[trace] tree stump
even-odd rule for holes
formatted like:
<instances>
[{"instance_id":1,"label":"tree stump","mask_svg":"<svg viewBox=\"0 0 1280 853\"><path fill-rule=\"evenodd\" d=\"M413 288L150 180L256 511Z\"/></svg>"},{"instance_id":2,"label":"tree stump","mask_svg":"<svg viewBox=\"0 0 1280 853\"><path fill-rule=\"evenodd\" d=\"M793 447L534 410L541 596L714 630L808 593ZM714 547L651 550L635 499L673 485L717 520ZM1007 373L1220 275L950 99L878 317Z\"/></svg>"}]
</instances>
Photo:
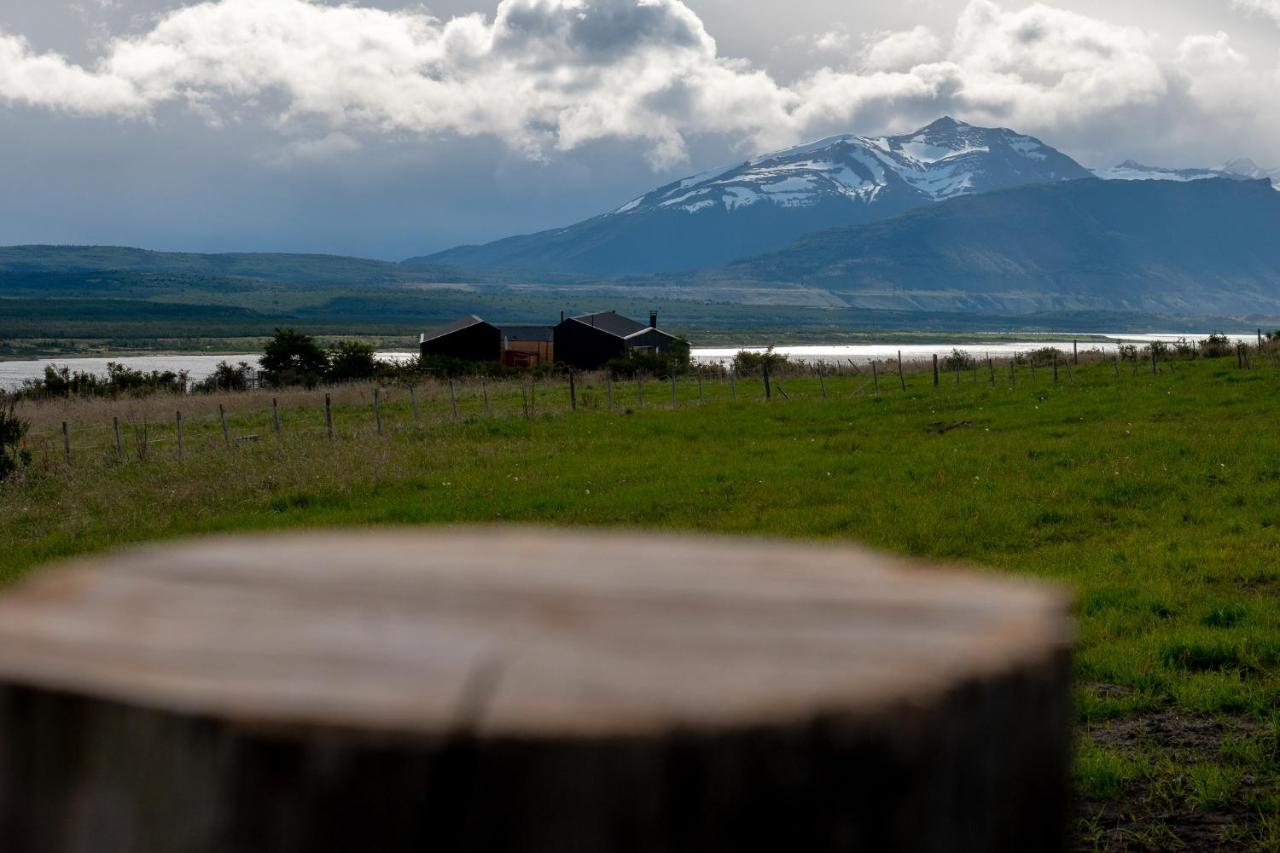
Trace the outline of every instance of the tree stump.
<instances>
[{"instance_id":1,"label":"tree stump","mask_svg":"<svg viewBox=\"0 0 1280 853\"><path fill-rule=\"evenodd\" d=\"M887 850L1029 851L1064 847L1070 727L1068 609L1063 595L1038 584L916 564L851 547L549 530L466 529L434 532L307 533L216 538L83 560L43 573L0 598L0 849L11 852L479 851L601 853Z\"/></svg>"}]
</instances>

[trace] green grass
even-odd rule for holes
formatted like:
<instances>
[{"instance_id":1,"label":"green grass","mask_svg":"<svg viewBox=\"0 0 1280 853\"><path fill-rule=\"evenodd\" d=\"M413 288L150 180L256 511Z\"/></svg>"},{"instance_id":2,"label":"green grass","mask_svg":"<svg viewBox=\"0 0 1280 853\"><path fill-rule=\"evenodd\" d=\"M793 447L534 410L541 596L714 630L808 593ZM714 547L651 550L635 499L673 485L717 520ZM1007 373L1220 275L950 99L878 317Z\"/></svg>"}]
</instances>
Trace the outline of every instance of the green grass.
<instances>
[{"instance_id":1,"label":"green grass","mask_svg":"<svg viewBox=\"0 0 1280 853\"><path fill-rule=\"evenodd\" d=\"M1276 734L1280 719L1280 371L1270 365L1245 372L1222 360L1181 364L1158 375L1101 365L1076 368L1074 384L1020 372L1017 384L965 381L933 388L927 375L912 375L905 394L887 377L877 398L862 375L828 379L826 401L813 378L782 378L789 400L762 401L758 382L740 382L736 402L725 384L708 383L700 405L695 384L685 381L672 411L669 386L650 382L640 410L633 384L619 383L611 413L598 380L580 387L579 410L570 414L562 385L539 388L533 418L525 419L516 386L492 386L489 418L474 384L462 388L462 419L452 421L447 389L435 384L416 390L423 421L414 423L405 389L383 390L384 437L374 434L369 388L337 391L337 441L326 440L320 393L284 397L285 435L272 436L268 397L227 398L232 435L256 433L262 440L227 451L211 400L45 405L26 411L36 424L36 466L0 491L0 577L11 581L45 560L144 540L221 531L320 525L373 525L502 521L573 526L629 526L816 539L856 539L882 548L1057 581L1076 593L1078 628L1075 668L1081 741L1076 773L1081 802L1080 846L1113 849L1269 849L1280 840ZM187 457L176 460L170 423L175 406L188 407ZM126 463L114 462L108 426L113 411L126 419ZM63 466L58 423L72 421L76 464ZM138 461L133 426L145 415L150 421L148 460Z\"/></svg>"}]
</instances>

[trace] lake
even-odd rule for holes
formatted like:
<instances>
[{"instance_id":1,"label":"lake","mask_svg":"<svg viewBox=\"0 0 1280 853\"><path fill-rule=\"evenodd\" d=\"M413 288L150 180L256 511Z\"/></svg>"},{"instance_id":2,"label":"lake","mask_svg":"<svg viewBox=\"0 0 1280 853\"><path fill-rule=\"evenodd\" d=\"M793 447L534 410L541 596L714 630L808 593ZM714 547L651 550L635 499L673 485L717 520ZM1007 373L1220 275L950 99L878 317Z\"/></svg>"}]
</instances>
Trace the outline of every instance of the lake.
<instances>
[{"instance_id":1,"label":"lake","mask_svg":"<svg viewBox=\"0 0 1280 853\"><path fill-rule=\"evenodd\" d=\"M929 360L933 354L946 355L956 350L980 357L1002 357L1050 346L1069 352L1073 346L1071 333L1064 333L1060 338L1053 340L971 343L947 343L910 344L882 343L840 345L813 344L775 347L774 351L801 361L826 364L865 363L872 360L896 358L900 350L904 361ZM187 371L192 381L198 381L212 374L218 363L246 361L256 366L258 353L246 354L199 355L193 354L102 357L52 358L25 360L0 361L0 389L13 389L21 386L23 380L40 378L46 366L66 366L78 371L105 374L107 362L117 362L134 369L146 371L158 370ZM1154 340L1172 342L1180 339L1197 340L1206 337L1208 333L1164 334L1105 334L1105 340L1080 342L1081 353L1090 350L1114 352L1118 346L1128 343L1144 344ZM693 361L699 365L728 364L739 350L764 351L765 347L696 348L692 350ZM411 352L377 353L377 358L388 361L402 361L417 357ZM1253 335L1228 335L1232 340L1253 341Z\"/></svg>"}]
</instances>

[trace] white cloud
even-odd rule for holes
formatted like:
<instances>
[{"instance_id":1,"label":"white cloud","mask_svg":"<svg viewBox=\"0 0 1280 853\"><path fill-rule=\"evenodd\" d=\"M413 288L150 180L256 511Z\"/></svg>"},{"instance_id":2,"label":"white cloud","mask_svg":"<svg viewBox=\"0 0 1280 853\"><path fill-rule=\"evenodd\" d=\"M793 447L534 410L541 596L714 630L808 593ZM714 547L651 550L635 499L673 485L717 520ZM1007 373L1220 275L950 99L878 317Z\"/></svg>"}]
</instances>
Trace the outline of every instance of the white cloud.
<instances>
[{"instance_id":1,"label":"white cloud","mask_svg":"<svg viewBox=\"0 0 1280 853\"><path fill-rule=\"evenodd\" d=\"M1232 0L1232 7L1250 13L1264 15L1280 25L1280 0Z\"/></svg>"},{"instance_id":2,"label":"white cloud","mask_svg":"<svg viewBox=\"0 0 1280 853\"><path fill-rule=\"evenodd\" d=\"M416 8L398 11L304 0L209 0L164 14L142 35L109 39L92 67L73 65L58 55L36 52L20 38L0 32L0 101L87 114L149 118L161 104L181 103L212 121L265 111L291 141L285 146L294 157L340 156L357 135L493 135L533 157L603 139L641 140L655 166L681 161L687 140L699 134L726 134L750 150L768 149L835 129L867 131L945 112L1039 132L1109 121L1135 107L1151 107L1175 95L1175 81L1207 110L1244 61L1222 33L1184 40L1174 67L1157 59L1152 35L1041 4L1010 11L989 0L970 0L949 36L922 27L870 37L851 68L822 68L786 86L739 60L723 57L698 17L680 0L500 0L494 16L470 15L441 21ZM815 48L847 50L847 32L834 30L815 38ZM299 129L318 128L316 143L298 143ZM1280 0L1235 0L1253 6L1279 5ZM1242 88L1232 103L1255 96Z\"/></svg>"},{"instance_id":3,"label":"white cloud","mask_svg":"<svg viewBox=\"0 0 1280 853\"><path fill-rule=\"evenodd\" d=\"M910 30L878 34L868 39L862 53L861 67L868 71L905 71L922 64L942 59L945 53L944 44L930 29L924 26L918 26Z\"/></svg>"},{"instance_id":4,"label":"white cloud","mask_svg":"<svg viewBox=\"0 0 1280 853\"><path fill-rule=\"evenodd\" d=\"M813 46L816 51L823 52L845 53L850 49L851 37L849 33L842 29L834 29L817 35L813 39Z\"/></svg>"}]
</instances>

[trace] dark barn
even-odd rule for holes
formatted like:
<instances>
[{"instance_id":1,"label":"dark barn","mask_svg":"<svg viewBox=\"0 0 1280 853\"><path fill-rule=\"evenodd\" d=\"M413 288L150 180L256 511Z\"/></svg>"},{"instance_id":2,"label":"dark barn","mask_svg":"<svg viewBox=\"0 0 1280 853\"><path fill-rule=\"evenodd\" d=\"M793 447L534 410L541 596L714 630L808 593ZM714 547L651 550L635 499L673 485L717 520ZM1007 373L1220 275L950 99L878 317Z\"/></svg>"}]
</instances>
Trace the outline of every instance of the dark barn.
<instances>
[{"instance_id":1,"label":"dark barn","mask_svg":"<svg viewBox=\"0 0 1280 853\"><path fill-rule=\"evenodd\" d=\"M420 335L420 352L423 357L442 357L478 361L498 361L501 353L501 329L473 315L463 318Z\"/></svg>"},{"instance_id":2,"label":"dark barn","mask_svg":"<svg viewBox=\"0 0 1280 853\"><path fill-rule=\"evenodd\" d=\"M649 326L611 311L566 318L553 330L556 361L578 369L598 369L612 359L626 356L630 352L662 353L667 351L676 340L674 336L657 329L657 313L651 314Z\"/></svg>"}]
</instances>

